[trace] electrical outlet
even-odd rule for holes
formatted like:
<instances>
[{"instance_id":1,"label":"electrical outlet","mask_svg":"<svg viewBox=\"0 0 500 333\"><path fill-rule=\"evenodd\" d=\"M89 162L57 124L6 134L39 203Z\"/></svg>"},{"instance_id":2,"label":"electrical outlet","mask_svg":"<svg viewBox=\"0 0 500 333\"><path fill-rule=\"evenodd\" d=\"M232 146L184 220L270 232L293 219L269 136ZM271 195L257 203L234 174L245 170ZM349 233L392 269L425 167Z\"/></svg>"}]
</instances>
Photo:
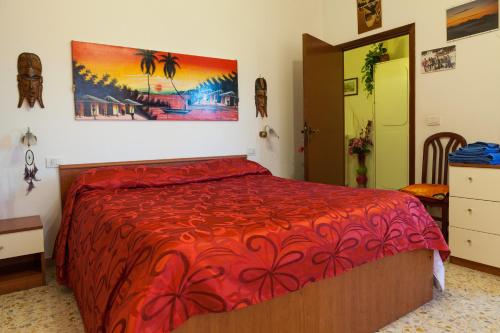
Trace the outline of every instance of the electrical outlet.
<instances>
[{"instance_id":1,"label":"electrical outlet","mask_svg":"<svg viewBox=\"0 0 500 333\"><path fill-rule=\"evenodd\" d=\"M63 164L63 159L59 157L49 157L51 158L46 158L46 168L58 168L59 166L59 165Z\"/></svg>"},{"instance_id":2,"label":"electrical outlet","mask_svg":"<svg viewBox=\"0 0 500 333\"><path fill-rule=\"evenodd\" d=\"M434 115L429 115L427 116L426 117L426 125L429 126L439 126L440 124L441 119L440 116Z\"/></svg>"},{"instance_id":3,"label":"electrical outlet","mask_svg":"<svg viewBox=\"0 0 500 333\"><path fill-rule=\"evenodd\" d=\"M255 148L247 148L247 156L254 156L256 155L256 151Z\"/></svg>"}]
</instances>

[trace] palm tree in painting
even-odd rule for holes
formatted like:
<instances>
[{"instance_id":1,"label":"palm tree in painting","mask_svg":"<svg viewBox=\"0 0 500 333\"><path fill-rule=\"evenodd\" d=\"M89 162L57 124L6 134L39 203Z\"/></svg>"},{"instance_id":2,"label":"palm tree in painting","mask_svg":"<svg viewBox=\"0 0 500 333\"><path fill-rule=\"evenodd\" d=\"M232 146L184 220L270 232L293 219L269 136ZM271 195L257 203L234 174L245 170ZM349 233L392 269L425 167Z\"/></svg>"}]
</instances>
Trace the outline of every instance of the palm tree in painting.
<instances>
[{"instance_id":1,"label":"palm tree in painting","mask_svg":"<svg viewBox=\"0 0 500 333\"><path fill-rule=\"evenodd\" d=\"M147 75L148 80L147 107L149 110L150 92L150 76L153 75L156 69L156 62L158 62L159 61L155 54L157 52L150 50L139 49L137 54L135 54L142 57L140 65L141 69L142 72Z\"/></svg>"},{"instance_id":2,"label":"palm tree in painting","mask_svg":"<svg viewBox=\"0 0 500 333\"><path fill-rule=\"evenodd\" d=\"M89 80L91 75L92 75L92 72L88 69L87 68L84 72L84 76L86 80Z\"/></svg>"},{"instance_id":3,"label":"palm tree in painting","mask_svg":"<svg viewBox=\"0 0 500 333\"><path fill-rule=\"evenodd\" d=\"M82 75L82 71L83 73L86 68L85 65L77 63L76 61L72 61L73 73L74 77L76 77L78 75Z\"/></svg>"},{"instance_id":4,"label":"palm tree in painting","mask_svg":"<svg viewBox=\"0 0 500 333\"><path fill-rule=\"evenodd\" d=\"M106 73L105 73L97 83L101 88L105 86L110 79L110 74Z\"/></svg>"},{"instance_id":5,"label":"palm tree in painting","mask_svg":"<svg viewBox=\"0 0 500 333\"><path fill-rule=\"evenodd\" d=\"M98 76L94 74L92 74L91 76L90 74L89 81L90 81L94 84L96 84L96 82L98 78Z\"/></svg>"},{"instance_id":6,"label":"palm tree in painting","mask_svg":"<svg viewBox=\"0 0 500 333\"><path fill-rule=\"evenodd\" d=\"M159 62L163 63L163 70L165 77L169 79L174 89L179 96L185 101L183 96L180 93L176 87L173 81L174 76L175 77L178 67L180 70L181 66L178 62L179 58L175 56L174 56L170 53L166 54L168 55L161 55L161 59L162 58Z\"/></svg>"},{"instance_id":7,"label":"palm tree in painting","mask_svg":"<svg viewBox=\"0 0 500 333\"><path fill-rule=\"evenodd\" d=\"M109 86L112 86L110 87L116 88L117 86L118 81L116 80L118 79L114 78L109 82Z\"/></svg>"}]
</instances>

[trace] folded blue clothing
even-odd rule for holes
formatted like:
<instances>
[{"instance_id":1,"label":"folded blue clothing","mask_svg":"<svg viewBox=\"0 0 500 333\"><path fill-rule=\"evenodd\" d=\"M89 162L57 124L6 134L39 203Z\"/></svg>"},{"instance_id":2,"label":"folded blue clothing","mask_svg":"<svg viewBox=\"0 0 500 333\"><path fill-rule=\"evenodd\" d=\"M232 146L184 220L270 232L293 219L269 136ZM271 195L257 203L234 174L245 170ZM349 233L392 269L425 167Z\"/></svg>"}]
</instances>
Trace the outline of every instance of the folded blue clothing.
<instances>
[{"instance_id":1,"label":"folded blue clothing","mask_svg":"<svg viewBox=\"0 0 500 333\"><path fill-rule=\"evenodd\" d=\"M486 154L478 156L470 156L451 153L449 156L449 162L456 163L460 163L483 164L492 164L496 165L500 164L500 153L494 153Z\"/></svg>"},{"instance_id":2,"label":"folded blue clothing","mask_svg":"<svg viewBox=\"0 0 500 333\"><path fill-rule=\"evenodd\" d=\"M455 150L455 154L462 155L472 155L474 156L479 155L483 155L491 153L500 153L500 147L498 148L483 147L477 148L463 147L465 148L459 148L456 152Z\"/></svg>"},{"instance_id":3,"label":"folded blue clothing","mask_svg":"<svg viewBox=\"0 0 500 333\"><path fill-rule=\"evenodd\" d=\"M477 142L467 145L467 147L474 148L499 148L500 146L499 144L495 143L490 143L478 141L479 142Z\"/></svg>"},{"instance_id":4,"label":"folded blue clothing","mask_svg":"<svg viewBox=\"0 0 500 333\"><path fill-rule=\"evenodd\" d=\"M474 159L470 159L466 160L456 159L458 160L450 159L449 162L451 163L455 163L472 164L476 164L495 165L500 165L500 161L493 161L481 158L478 158Z\"/></svg>"},{"instance_id":5,"label":"folded blue clothing","mask_svg":"<svg viewBox=\"0 0 500 333\"><path fill-rule=\"evenodd\" d=\"M484 164L491 164L500 165L500 145L495 143L488 143L479 141L460 148L454 152L449 154L449 162L456 163Z\"/></svg>"}]
</instances>

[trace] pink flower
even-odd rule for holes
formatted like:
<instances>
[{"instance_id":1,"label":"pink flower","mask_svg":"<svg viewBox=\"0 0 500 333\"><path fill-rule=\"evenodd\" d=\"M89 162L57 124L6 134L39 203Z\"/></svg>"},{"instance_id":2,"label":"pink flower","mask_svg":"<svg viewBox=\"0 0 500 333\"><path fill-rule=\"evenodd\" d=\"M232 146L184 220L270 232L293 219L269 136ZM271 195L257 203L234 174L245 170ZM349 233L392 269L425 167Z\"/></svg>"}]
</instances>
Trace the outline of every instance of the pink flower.
<instances>
[{"instance_id":1,"label":"pink flower","mask_svg":"<svg viewBox=\"0 0 500 333\"><path fill-rule=\"evenodd\" d=\"M348 151L350 155L358 154L365 153L371 152L370 151L369 147L374 145L370 137L372 128L372 121L368 121L367 126L360 131L360 136L349 140Z\"/></svg>"}]
</instances>

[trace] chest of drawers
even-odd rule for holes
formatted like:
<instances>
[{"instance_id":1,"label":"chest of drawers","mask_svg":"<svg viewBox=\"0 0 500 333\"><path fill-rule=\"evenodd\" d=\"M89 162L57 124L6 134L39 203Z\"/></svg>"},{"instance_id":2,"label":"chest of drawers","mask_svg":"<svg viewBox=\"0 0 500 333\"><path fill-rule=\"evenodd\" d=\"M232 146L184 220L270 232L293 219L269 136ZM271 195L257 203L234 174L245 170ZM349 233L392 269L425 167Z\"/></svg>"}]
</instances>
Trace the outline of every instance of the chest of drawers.
<instances>
[{"instance_id":1,"label":"chest of drawers","mask_svg":"<svg viewBox=\"0 0 500 333\"><path fill-rule=\"evenodd\" d=\"M468 267L500 275L500 166L469 165L459 164L450 164L449 175L450 196L449 221L450 225L449 232L449 243L452 254L451 262Z\"/></svg>"},{"instance_id":2,"label":"chest of drawers","mask_svg":"<svg viewBox=\"0 0 500 333\"><path fill-rule=\"evenodd\" d=\"M0 220L0 294L2 294L29 288L40 286L45 284L45 267L44 248L43 227L39 216L24 217Z\"/></svg>"}]
</instances>

